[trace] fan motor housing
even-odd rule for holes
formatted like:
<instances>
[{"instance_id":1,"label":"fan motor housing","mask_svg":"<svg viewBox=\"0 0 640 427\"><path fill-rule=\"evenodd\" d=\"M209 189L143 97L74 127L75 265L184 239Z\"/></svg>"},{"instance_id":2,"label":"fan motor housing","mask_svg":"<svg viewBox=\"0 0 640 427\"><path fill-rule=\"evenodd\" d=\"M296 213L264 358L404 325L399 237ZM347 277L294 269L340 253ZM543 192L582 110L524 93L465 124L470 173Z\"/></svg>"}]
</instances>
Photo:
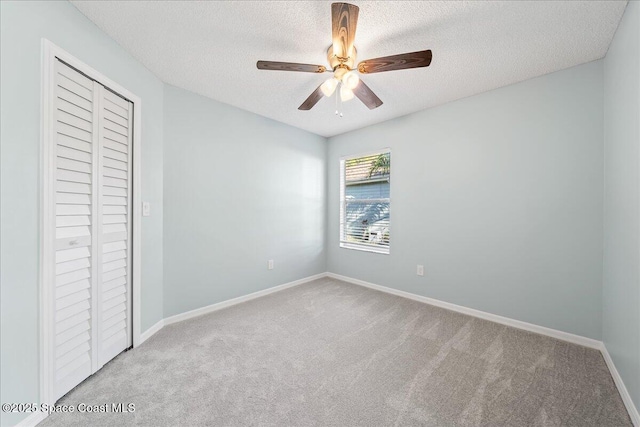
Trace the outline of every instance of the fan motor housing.
<instances>
[{"instance_id":1,"label":"fan motor housing","mask_svg":"<svg viewBox=\"0 0 640 427\"><path fill-rule=\"evenodd\" d=\"M340 58L333 54L333 44L328 48L327 55L328 60L330 67L334 70L342 64L343 64L351 70L353 69L356 61L357 51L355 46L353 46L353 53L350 57L346 58Z\"/></svg>"}]
</instances>

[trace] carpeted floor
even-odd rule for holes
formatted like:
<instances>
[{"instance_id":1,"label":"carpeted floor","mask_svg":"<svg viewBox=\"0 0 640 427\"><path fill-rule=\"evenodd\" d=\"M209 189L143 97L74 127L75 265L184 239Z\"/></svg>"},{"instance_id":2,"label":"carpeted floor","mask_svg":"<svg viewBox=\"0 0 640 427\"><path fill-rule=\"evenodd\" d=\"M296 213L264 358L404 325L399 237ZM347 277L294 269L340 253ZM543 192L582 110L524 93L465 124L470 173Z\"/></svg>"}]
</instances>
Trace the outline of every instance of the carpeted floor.
<instances>
[{"instance_id":1,"label":"carpeted floor","mask_svg":"<svg viewBox=\"0 0 640 427\"><path fill-rule=\"evenodd\" d=\"M631 422L600 352L597 351L331 279L322 279L190 320L167 326L141 346L118 357L59 401L63 404L135 403L135 413L52 414L41 426L73 425L218 426L262 425L267 426L393 426L406 425L443 426L631 426Z\"/></svg>"}]
</instances>

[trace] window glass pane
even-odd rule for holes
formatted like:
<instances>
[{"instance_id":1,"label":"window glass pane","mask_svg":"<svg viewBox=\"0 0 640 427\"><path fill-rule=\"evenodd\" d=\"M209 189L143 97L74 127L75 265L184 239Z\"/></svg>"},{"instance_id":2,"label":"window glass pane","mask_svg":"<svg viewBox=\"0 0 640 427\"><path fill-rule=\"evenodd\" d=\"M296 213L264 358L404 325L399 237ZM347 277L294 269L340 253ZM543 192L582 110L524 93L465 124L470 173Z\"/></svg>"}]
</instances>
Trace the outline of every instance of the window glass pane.
<instances>
[{"instance_id":1,"label":"window glass pane","mask_svg":"<svg viewBox=\"0 0 640 427\"><path fill-rule=\"evenodd\" d=\"M373 203L359 200L347 200L345 208L345 233L346 241L354 243L362 243L382 245L389 245L390 236L389 229L389 202L377 202Z\"/></svg>"},{"instance_id":2,"label":"window glass pane","mask_svg":"<svg viewBox=\"0 0 640 427\"><path fill-rule=\"evenodd\" d=\"M345 247L360 249L388 252L390 241L390 176L391 168L389 151L374 154L346 159L341 162L341 198L341 243Z\"/></svg>"}]
</instances>

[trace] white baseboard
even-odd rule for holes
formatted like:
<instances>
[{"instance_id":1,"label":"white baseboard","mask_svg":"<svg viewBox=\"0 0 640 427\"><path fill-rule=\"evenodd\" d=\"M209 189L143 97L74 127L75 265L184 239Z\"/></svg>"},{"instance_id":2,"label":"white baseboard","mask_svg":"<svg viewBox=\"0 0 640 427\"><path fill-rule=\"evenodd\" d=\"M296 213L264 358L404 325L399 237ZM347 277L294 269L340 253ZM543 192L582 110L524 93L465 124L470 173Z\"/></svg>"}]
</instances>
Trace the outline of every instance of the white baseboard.
<instances>
[{"instance_id":1,"label":"white baseboard","mask_svg":"<svg viewBox=\"0 0 640 427\"><path fill-rule=\"evenodd\" d=\"M628 391L604 343L602 343L600 349L614 381L616 385L634 426L635 427L640 427L640 413L634 404Z\"/></svg>"},{"instance_id":2,"label":"white baseboard","mask_svg":"<svg viewBox=\"0 0 640 427\"><path fill-rule=\"evenodd\" d=\"M383 292L410 299L442 308L458 312L483 319L555 338L594 349L601 349L602 342L597 340L541 326L466 307L423 296L375 284L361 280L348 277L332 273L327 273L328 277L369 288Z\"/></svg>"},{"instance_id":3,"label":"white baseboard","mask_svg":"<svg viewBox=\"0 0 640 427\"><path fill-rule=\"evenodd\" d=\"M199 316L257 298L289 288L327 276L327 272L318 274L280 285L239 297L210 305L175 315L162 319L141 334L139 343L136 344L135 347L139 346L164 327L164 326Z\"/></svg>"},{"instance_id":4,"label":"white baseboard","mask_svg":"<svg viewBox=\"0 0 640 427\"><path fill-rule=\"evenodd\" d=\"M251 300L277 292L286 289L305 283L321 278L326 277L326 272L318 274L280 285L256 292L235 298L210 305L175 315L168 317L164 319L164 325L168 325L196 317Z\"/></svg>"},{"instance_id":5,"label":"white baseboard","mask_svg":"<svg viewBox=\"0 0 640 427\"><path fill-rule=\"evenodd\" d=\"M164 327L163 326L189 319L209 313L244 302L264 296L289 288L321 278L326 277L327 273L318 274L280 285L239 297L210 305L168 317L161 320L141 334L140 341L136 346L141 344Z\"/></svg>"},{"instance_id":6,"label":"white baseboard","mask_svg":"<svg viewBox=\"0 0 640 427\"><path fill-rule=\"evenodd\" d=\"M140 335L140 340L136 345L136 347L142 344L143 343L153 335L159 331L164 325L164 319L161 319L155 324Z\"/></svg>"},{"instance_id":7,"label":"white baseboard","mask_svg":"<svg viewBox=\"0 0 640 427\"><path fill-rule=\"evenodd\" d=\"M164 326L199 316L257 298L324 277L328 277L402 297L480 318L513 327L548 336L565 341L591 348L601 350L603 346L601 341L570 333L526 322L513 319L490 313L419 295L333 273L328 272L318 274L256 292L168 317L158 322L141 335L141 344Z\"/></svg>"},{"instance_id":8,"label":"white baseboard","mask_svg":"<svg viewBox=\"0 0 640 427\"><path fill-rule=\"evenodd\" d=\"M33 427L40 423L49 415L45 412L34 412L15 425L15 427Z\"/></svg>"}]
</instances>

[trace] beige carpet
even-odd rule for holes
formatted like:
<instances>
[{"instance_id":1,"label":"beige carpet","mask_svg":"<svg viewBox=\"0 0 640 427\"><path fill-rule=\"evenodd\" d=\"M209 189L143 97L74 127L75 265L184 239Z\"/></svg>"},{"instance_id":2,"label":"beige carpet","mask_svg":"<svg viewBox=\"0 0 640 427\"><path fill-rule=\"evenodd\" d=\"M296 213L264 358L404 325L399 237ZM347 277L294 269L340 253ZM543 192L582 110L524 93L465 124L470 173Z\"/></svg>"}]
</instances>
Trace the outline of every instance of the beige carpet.
<instances>
[{"instance_id":1,"label":"beige carpet","mask_svg":"<svg viewBox=\"0 0 640 427\"><path fill-rule=\"evenodd\" d=\"M41 425L239 426L244 425L283 426L598 426L631 426L631 422L600 352L331 279L322 279L184 322L167 326L140 347L121 355L62 399L59 403L76 404L135 403L135 413L53 414Z\"/></svg>"}]
</instances>

